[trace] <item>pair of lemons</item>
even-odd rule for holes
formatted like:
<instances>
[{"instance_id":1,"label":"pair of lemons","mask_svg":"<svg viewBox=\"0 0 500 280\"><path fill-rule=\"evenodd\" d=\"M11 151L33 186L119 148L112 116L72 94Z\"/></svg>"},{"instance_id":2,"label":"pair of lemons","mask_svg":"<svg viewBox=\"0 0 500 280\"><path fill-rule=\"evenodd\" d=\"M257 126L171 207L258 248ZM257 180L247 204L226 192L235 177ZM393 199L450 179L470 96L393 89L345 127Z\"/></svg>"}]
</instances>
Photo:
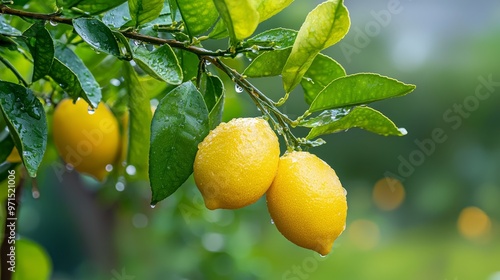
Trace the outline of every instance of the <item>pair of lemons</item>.
<instances>
[{"instance_id":1,"label":"pair of lemons","mask_svg":"<svg viewBox=\"0 0 500 280\"><path fill-rule=\"evenodd\" d=\"M280 158L279 141L266 120L258 118L239 118L219 125L200 143L194 164L194 180L203 197L207 209L237 209L253 203L266 194L268 210L278 230L289 240L299 246L316 251L322 255L329 253L335 240L343 231L345 227L347 208L346 193L333 169L326 163L316 156L307 152L287 152Z\"/></svg>"}]
</instances>

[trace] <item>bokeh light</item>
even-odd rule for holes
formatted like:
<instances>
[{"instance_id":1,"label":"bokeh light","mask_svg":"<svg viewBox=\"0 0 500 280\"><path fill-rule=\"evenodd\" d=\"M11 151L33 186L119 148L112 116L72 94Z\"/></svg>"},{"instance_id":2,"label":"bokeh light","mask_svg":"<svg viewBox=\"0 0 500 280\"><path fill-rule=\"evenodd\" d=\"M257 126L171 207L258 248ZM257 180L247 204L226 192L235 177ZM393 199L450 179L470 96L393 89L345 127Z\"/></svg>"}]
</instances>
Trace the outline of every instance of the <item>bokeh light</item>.
<instances>
[{"instance_id":1,"label":"bokeh light","mask_svg":"<svg viewBox=\"0 0 500 280\"><path fill-rule=\"evenodd\" d=\"M394 178L389 177L385 177L377 181L373 189L373 200L377 207L383 210L389 211L397 208L401 205L404 200L405 196L405 191L403 186L401 182Z\"/></svg>"},{"instance_id":2,"label":"bokeh light","mask_svg":"<svg viewBox=\"0 0 500 280\"><path fill-rule=\"evenodd\" d=\"M491 221L488 215L478 207L465 207L461 212L458 219L458 229L461 235L468 239L475 240L481 239L487 237L491 230Z\"/></svg>"}]
</instances>

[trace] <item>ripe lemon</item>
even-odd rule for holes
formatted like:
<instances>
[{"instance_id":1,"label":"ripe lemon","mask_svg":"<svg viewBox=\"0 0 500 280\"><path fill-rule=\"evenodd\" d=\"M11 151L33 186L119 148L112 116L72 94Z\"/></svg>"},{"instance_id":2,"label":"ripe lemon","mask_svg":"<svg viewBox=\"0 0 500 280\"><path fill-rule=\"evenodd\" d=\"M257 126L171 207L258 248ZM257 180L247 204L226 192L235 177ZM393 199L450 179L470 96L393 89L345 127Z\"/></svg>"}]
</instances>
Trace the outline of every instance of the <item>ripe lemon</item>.
<instances>
[{"instance_id":1,"label":"ripe lemon","mask_svg":"<svg viewBox=\"0 0 500 280\"><path fill-rule=\"evenodd\" d=\"M74 105L71 99L65 99L59 103L54 112L53 121L53 133L55 145L63 160L67 163L72 165L77 171L91 175L101 181L104 179L107 173L105 169L106 165L114 163L116 161L120 151L120 135L118 122L111 111L104 103L100 103L99 105L93 112L88 110L88 104L82 99L78 99Z\"/></svg>"},{"instance_id":2,"label":"ripe lemon","mask_svg":"<svg viewBox=\"0 0 500 280\"><path fill-rule=\"evenodd\" d=\"M289 240L299 246L316 251L322 255L329 254L335 239L345 230L347 207L345 190L342 186L334 170L326 163L316 156L307 152L291 152L281 157L276 176L266 195L269 212L278 230Z\"/></svg>"},{"instance_id":3,"label":"ripe lemon","mask_svg":"<svg viewBox=\"0 0 500 280\"><path fill-rule=\"evenodd\" d=\"M18 163L22 161L21 157L20 156L16 147L14 147L9 155L6 160L7 162L14 163Z\"/></svg>"},{"instance_id":4,"label":"ripe lemon","mask_svg":"<svg viewBox=\"0 0 500 280\"><path fill-rule=\"evenodd\" d=\"M194 178L197 186L204 198L205 204L208 209L237 209L253 203L262 197L271 184L277 171L280 151L277 137L265 120L258 118L239 118L221 124L209 133L207 137L199 144L194 164Z\"/></svg>"}]
</instances>

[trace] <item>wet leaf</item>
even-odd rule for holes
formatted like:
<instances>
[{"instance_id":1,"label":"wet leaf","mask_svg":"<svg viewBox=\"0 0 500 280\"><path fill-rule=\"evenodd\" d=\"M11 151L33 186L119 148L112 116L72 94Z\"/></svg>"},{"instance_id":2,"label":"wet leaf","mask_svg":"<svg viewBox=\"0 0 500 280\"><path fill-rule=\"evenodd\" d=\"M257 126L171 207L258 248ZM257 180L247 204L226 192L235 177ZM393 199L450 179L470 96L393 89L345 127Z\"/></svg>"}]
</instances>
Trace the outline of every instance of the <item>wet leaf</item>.
<instances>
[{"instance_id":1,"label":"wet leaf","mask_svg":"<svg viewBox=\"0 0 500 280\"><path fill-rule=\"evenodd\" d=\"M229 32L229 34L233 44L242 40L250 36L255 30L259 22L259 15L252 2L252 0L214 0L215 5Z\"/></svg>"},{"instance_id":2,"label":"wet leaf","mask_svg":"<svg viewBox=\"0 0 500 280\"><path fill-rule=\"evenodd\" d=\"M303 76L310 66L318 53L322 50L336 43L342 39L348 31L350 24L348 12L342 0L330 0L320 4L308 14L303 24L300 29L293 46L292 51L282 71L283 83L286 92L291 92L300 82Z\"/></svg>"},{"instance_id":3,"label":"wet leaf","mask_svg":"<svg viewBox=\"0 0 500 280\"><path fill-rule=\"evenodd\" d=\"M275 29L267 30L245 41L243 44L244 47L251 47L254 45L266 47L273 47L277 49L282 49L292 47L294 43L298 33L296 30L287 29L283 28L277 28Z\"/></svg>"},{"instance_id":4,"label":"wet leaf","mask_svg":"<svg viewBox=\"0 0 500 280\"><path fill-rule=\"evenodd\" d=\"M253 0L255 4L257 10L259 14L259 21L262 22L270 18L288 6L294 1L292 0Z\"/></svg>"},{"instance_id":5,"label":"wet leaf","mask_svg":"<svg viewBox=\"0 0 500 280\"><path fill-rule=\"evenodd\" d=\"M283 68L290 53L292 48L290 47L285 49L265 52L256 57L245 70L243 74L249 77L263 77L276 76L280 75Z\"/></svg>"},{"instance_id":6,"label":"wet leaf","mask_svg":"<svg viewBox=\"0 0 500 280\"><path fill-rule=\"evenodd\" d=\"M385 136L395 135L396 136L402 136L406 134L405 129L400 129L388 118L378 111L372 108L364 106L359 106L351 110L347 115L343 116L338 119L334 119L330 122L326 122L322 125L313 127L306 138L308 139L312 139L321 135L335 133L335 132L344 131L351 128L359 128L378 134Z\"/></svg>"},{"instance_id":7,"label":"wet leaf","mask_svg":"<svg viewBox=\"0 0 500 280\"><path fill-rule=\"evenodd\" d=\"M179 64L177 57L172 49L169 45L166 44L150 52L145 47L139 46L133 49L133 53L134 59L143 70L153 77L171 84L177 85L182 83L183 75L182 70Z\"/></svg>"},{"instance_id":8,"label":"wet leaf","mask_svg":"<svg viewBox=\"0 0 500 280\"><path fill-rule=\"evenodd\" d=\"M128 104L129 112L129 123L127 164L135 167L137 173L133 176L128 176L134 179L148 180L149 146L144 144L150 142L150 130L152 117L150 101L147 94L144 90L132 66L128 63L124 63L124 74L129 100Z\"/></svg>"},{"instance_id":9,"label":"wet leaf","mask_svg":"<svg viewBox=\"0 0 500 280\"><path fill-rule=\"evenodd\" d=\"M205 74L205 83L202 89L203 96L209 113L209 117L210 129L215 128L222 120L222 116L224 105L224 91L225 93L224 85L222 81L219 77Z\"/></svg>"},{"instance_id":10,"label":"wet leaf","mask_svg":"<svg viewBox=\"0 0 500 280\"><path fill-rule=\"evenodd\" d=\"M110 29L102 22L99 20L91 18L78 18L73 20L73 25L75 30L85 42L89 44L93 48L98 51L118 57L120 56L120 51L117 40Z\"/></svg>"},{"instance_id":11,"label":"wet leaf","mask_svg":"<svg viewBox=\"0 0 500 280\"><path fill-rule=\"evenodd\" d=\"M47 124L45 112L43 106L31 90L20 85L8 82L0 81L0 108L16 147L28 172L31 177L36 177L37 171L45 152L47 141Z\"/></svg>"},{"instance_id":12,"label":"wet leaf","mask_svg":"<svg viewBox=\"0 0 500 280\"><path fill-rule=\"evenodd\" d=\"M91 106L95 108L101 100L102 96L100 86L96 81L92 74L78 56L70 49L62 45L57 45L55 51L55 58L49 75L75 100L80 97L87 101Z\"/></svg>"},{"instance_id":13,"label":"wet leaf","mask_svg":"<svg viewBox=\"0 0 500 280\"><path fill-rule=\"evenodd\" d=\"M99 14L106 11L118 6L127 0L57 0L57 7L65 8L65 10L70 10L72 7L90 14Z\"/></svg>"},{"instance_id":14,"label":"wet leaf","mask_svg":"<svg viewBox=\"0 0 500 280\"><path fill-rule=\"evenodd\" d=\"M164 0L130 0L128 1L130 13L133 21L137 24L135 25L138 26L155 19L160 15L163 8Z\"/></svg>"},{"instance_id":15,"label":"wet leaf","mask_svg":"<svg viewBox=\"0 0 500 280\"><path fill-rule=\"evenodd\" d=\"M32 83L40 79L49 74L53 63L55 53L54 44L53 40L49 32L45 29L44 22L38 21L27 29L23 34L26 38L26 43L28 46L32 55L34 62L34 67L32 79Z\"/></svg>"},{"instance_id":16,"label":"wet leaf","mask_svg":"<svg viewBox=\"0 0 500 280\"><path fill-rule=\"evenodd\" d=\"M376 74L368 73L362 73L340 77L332 82L319 93L311 104L309 111L310 113L328 109L332 109L371 103L372 102L394 97L406 95L415 89L414 85L405 84L394 79Z\"/></svg>"},{"instance_id":17,"label":"wet leaf","mask_svg":"<svg viewBox=\"0 0 500 280\"><path fill-rule=\"evenodd\" d=\"M0 17L0 34L8 36L21 36L22 34L21 32L13 27L8 23L7 23L3 17Z\"/></svg>"},{"instance_id":18,"label":"wet leaf","mask_svg":"<svg viewBox=\"0 0 500 280\"><path fill-rule=\"evenodd\" d=\"M103 23L113 28L119 28L123 26L130 21L131 21L131 16L129 11L128 2L126 2L105 13L102 19Z\"/></svg>"},{"instance_id":19,"label":"wet leaf","mask_svg":"<svg viewBox=\"0 0 500 280\"><path fill-rule=\"evenodd\" d=\"M151 140L149 162L149 171L152 193L152 199L151 204L155 204L169 196L177 190L186 180L191 174L193 170L193 164L199 143L205 138L209 131L209 123L208 112L205 103L201 94L191 82L186 82L177 87L167 94L160 102L154 114L151 129Z\"/></svg>"},{"instance_id":20,"label":"wet leaf","mask_svg":"<svg viewBox=\"0 0 500 280\"><path fill-rule=\"evenodd\" d=\"M318 54L315 58L313 62L305 74L301 82L301 85L304 90L305 99L308 104L311 104L318 94L329 84L334 80L338 78L346 75L344 68L337 62L331 58L327 56L322 54Z\"/></svg>"},{"instance_id":21,"label":"wet leaf","mask_svg":"<svg viewBox=\"0 0 500 280\"><path fill-rule=\"evenodd\" d=\"M199 0L175 0L187 29L187 33L192 37L200 34L210 29L215 23L219 15L216 9L213 1Z\"/></svg>"}]
</instances>

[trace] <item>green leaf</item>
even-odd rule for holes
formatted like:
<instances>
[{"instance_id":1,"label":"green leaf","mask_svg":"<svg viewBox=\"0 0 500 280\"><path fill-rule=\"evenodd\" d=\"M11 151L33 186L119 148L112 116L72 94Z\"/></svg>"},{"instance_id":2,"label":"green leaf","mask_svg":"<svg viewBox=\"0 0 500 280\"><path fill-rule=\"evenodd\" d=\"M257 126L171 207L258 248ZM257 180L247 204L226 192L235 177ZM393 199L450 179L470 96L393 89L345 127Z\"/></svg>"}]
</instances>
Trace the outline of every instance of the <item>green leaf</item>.
<instances>
[{"instance_id":1,"label":"green leaf","mask_svg":"<svg viewBox=\"0 0 500 280\"><path fill-rule=\"evenodd\" d=\"M334 80L338 78L346 75L344 68L337 62L333 59L327 56L320 53L315 58L313 62L305 74L301 82L301 85L304 90L305 99L308 104L311 104L318 94L329 84Z\"/></svg>"},{"instance_id":2,"label":"green leaf","mask_svg":"<svg viewBox=\"0 0 500 280\"><path fill-rule=\"evenodd\" d=\"M85 42L89 44L93 48L98 51L118 57L120 56L120 50L118 46L117 40L110 29L102 22L99 20L91 18L77 18L72 21L75 30Z\"/></svg>"},{"instance_id":3,"label":"green leaf","mask_svg":"<svg viewBox=\"0 0 500 280\"><path fill-rule=\"evenodd\" d=\"M127 0L57 0L57 7L64 8L67 10L74 8L85 12L89 14L99 14L106 11L118 6Z\"/></svg>"},{"instance_id":4,"label":"green leaf","mask_svg":"<svg viewBox=\"0 0 500 280\"><path fill-rule=\"evenodd\" d=\"M220 15L228 29L233 46L237 42L238 42L250 36L254 32L258 25L259 21L259 15L252 2L254 0L213 0Z\"/></svg>"},{"instance_id":5,"label":"green leaf","mask_svg":"<svg viewBox=\"0 0 500 280\"><path fill-rule=\"evenodd\" d=\"M209 34L208 37L212 39L221 39L225 38L229 36L227 28L223 20L221 19L219 19Z\"/></svg>"},{"instance_id":6,"label":"green leaf","mask_svg":"<svg viewBox=\"0 0 500 280\"><path fill-rule=\"evenodd\" d=\"M205 82L202 91L206 106L209 112L209 119L210 129L214 129L222 120L222 116L224 104L224 85L222 81L219 77L205 74Z\"/></svg>"},{"instance_id":7,"label":"green leaf","mask_svg":"<svg viewBox=\"0 0 500 280\"><path fill-rule=\"evenodd\" d=\"M32 83L40 79L49 74L53 63L55 50L53 40L49 32L45 28L43 21L39 21L34 24L22 34L26 37L26 43L28 46L32 55L34 62L34 67L32 79Z\"/></svg>"},{"instance_id":8,"label":"green leaf","mask_svg":"<svg viewBox=\"0 0 500 280\"><path fill-rule=\"evenodd\" d=\"M219 15L216 9L213 1L201 0L175 0L181 14L183 20L187 29L187 33L192 37L200 34L206 31L212 27L216 21Z\"/></svg>"},{"instance_id":9,"label":"green leaf","mask_svg":"<svg viewBox=\"0 0 500 280\"><path fill-rule=\"evenodd\" d=\"M45 152L47 141L47 123L44 108L38 99L31 90L17 84L0 81L0 109L5 119L11 135L28 173L32 177L36 177L37 171Z\"/></svg>"},{"instance_id":10,"label":"green leaf","mask_svg":"<svg viewBox=\"0 0 500 280\"><path fill-rule=\"evenodd\" d=\"M313 128L318 126L322 126L326 124L329 124L338 120L346 116L351 110L349 107L349 109L343 108L339 108L341 109L336 109L326 110L320 113L318 116L301 120L298 125L304 127Z\"/></svg>"},{"instance_id":11,"label":"green leaf","mask_svg":"<svg viewBox=\"0 0 500 280\"><path fill-rule=\"evenodd\" d=\"M136 27L147 22L151 21L155 19L160 15L163 8L164 0L130 0L128 1L130 13L133 21L136 23Z\"/></svg>"},{"instance_id":12,"label":"green leaf","mask_svg":"<svg viewBox=\"0 0 500 280\"><path fill-rule=\"evenodd\" d=\"M394 79L376 74L368 73L361 73L345 76L337 79L332 82L320 92L311 104L309 111L311 113L327 109L331 109L351 106L365 104L384 99L406 95L415 89L414 85L405 84Z\"/></svg>"},{"instance_id":13,"label":"green leaf","mask_svg":"<svg viewBox=\"0 0 500 280\"><path fill-rule=\"evenodd\" d=\"M175 52L182 70L183 75L183 82L185 82L191 80L197 76L198 72L198 68L199 60L197 55L191 52L179 49L175 49L174 53Z\"/></svg>"},{"instance_id":14,"label":"green leaf","mask_svg":"<svg viewBox=\"0 0 500 280\"><path fill-rule=\"evenodd\" d=\"M0 163L4 162L10 154L15 145L15 144L8 130L4 128L0 127L2 129L0 132ZM2 114L0 114L0 117L3 118Z\"/></svg>"},{"instance_id":15,"label":"green leaf","mask_svg":"<svg viewBox=\"0 0 500 280\"><path fill-rule=\"evenodd\" d=\"M263 32L245 41L243 44L244 47L251 47L254 45L266 47L273 47L276 49L282 49L292 47L294 43L298 33L296 30L287 29L283 28L278 28L274 29L271 29Z\"/></svg>"},{"instance_id":16,"label":"green leaf","mask_svg":"<svg viewBox=\"0 0 500 280\"><path fill-rule=\"evenodd\" d=\"M198 145L205 137L209 131L209 125L208 112L205 103L201 94L191 82L186 82L169 92L160 102L154 114L151 129L151 139L149 169L150 180L152 191L152 203L153 205L169 196L173 193L183 184L193 171L193 164L197 150Z\"/></svg>"},{"instance_id":17,"label":"green leaf","mask_svg":"<svg viewBox=\"0 0 500 280\"><path fill-rule=\"evenodd\" d=\"M294 43L292 51L283 69L282 73L284 89L287 93L292 91L299 83L318 53L322 50L336 43L342 39L348 31L350 25L349 14L342 0L330 0L320 4L308 14L305 21L301 27Z\"/></svg>"},{"instance_id":18,"label":"green leaf","mask_svg":"<svg viewBox=\"0 0 500 280\"><path fill-rule=\"evenodd\" d=\"M170 9L170 15L172 22L177 22L182 21L182 16L180 12L178 5L177 7L177 2L173 0L169 1L167 1Z\"/></svg>"},{"instance_id":19,"label":"green leaf","mask_svg":"<svg viewBox=\"0 0 500 280\"><path fill-rule=\"evenodd\" d=\"M13 27L8 23L7 23L3 17L0 17L0 34L8 36L21 36L22 34L21 32Z\"/></svg>"},{"instance_id":20,"label":"green leaf","mask_svg":"<svg viewBox=\"0 0 500 280\"><path fill-rule=\"evenodd\" d=\"M249 77L263 77L276 76L280 75L283 68L292 49L291 47L285 49L265 52L256 57L245 70L243 74Z\"/></svg>"},{"instance_id":21,"label":"green leaf","mask_svg":"<svg viewBox=\"0 0 500 280\"><path fill-rule=\"evenodd\" d=\"M182 83L183 75L179 62L172 48L167 43L151 52L144 47L140 46L136 47L133 51L134 59L141 68L147 73L153 77L171 84L177 85Z\"/></svg>"},{"instance_id":22,"label":"green leaf","mask_svg":"<svg viewBox=\"0 0 500 280\"><path fill-rule=\"evenodd\" d=\"M57 45L55 51L55 57L53 65L50 72L50 76L75 100L80 97L87 101L91 106L95 108L101 100L102 96L100 87L91 73L85 65L73 51L62 45Z\"/></svg>"},{"instance_id":23,"label":"green leaf","mask_svg":"<svg viewBox=\"0 0 500 280\"><path fill-rule=\"evenodd\" d=\"M256 8L259 14L259 21L262 22L270 18L288 6L294 1L292 0L253 0L256 6Z\"/></svg>"},{"instance_id":24,"label":"green leaf","mask_svg":"<svg viewBox=\"0 0 500 280\"><path fill-rule=\"evenodd\" d=\"M129 98L129 102L128 106L129 110L129 125L128 154L127 163L135 167L136 169L136 174L132 177L135 179L148 180L149 146L144 144L150 142L150 130L152 117L150 101L147 94L144 90L132 66L128 63L124 63L124 74Z\"/></svg>"},{"instance_id":25,"label":"green leaf","mask_svg":"<svg viewBox=\"0 0 500 280\"><path fill-rule=\"evenodd\" d=\"M398 128L391 120L378 111L372 108L364 106L360 106L353 109L345 116L337 120L333 120L333 121L320 126L313 127L305 139L312 139L321 135L333 133L340 131L344 131L351 128L359 128L378 134L385 136L393 135L398 136L406 135L406 130Z\"/></svg>"},{"instance_id":26,"label":"green leaf","mask_svg":"<svg viewBox=\"0 0 500 280\"><path fill-rule=\"evenodd\" d=\"M131 16L129 11L128 2L126 2L105 13L102 19L103 22L107 25L113 28L119 28L126 24L127 22L131 21Z\"/></svg>"}]
</instances>

